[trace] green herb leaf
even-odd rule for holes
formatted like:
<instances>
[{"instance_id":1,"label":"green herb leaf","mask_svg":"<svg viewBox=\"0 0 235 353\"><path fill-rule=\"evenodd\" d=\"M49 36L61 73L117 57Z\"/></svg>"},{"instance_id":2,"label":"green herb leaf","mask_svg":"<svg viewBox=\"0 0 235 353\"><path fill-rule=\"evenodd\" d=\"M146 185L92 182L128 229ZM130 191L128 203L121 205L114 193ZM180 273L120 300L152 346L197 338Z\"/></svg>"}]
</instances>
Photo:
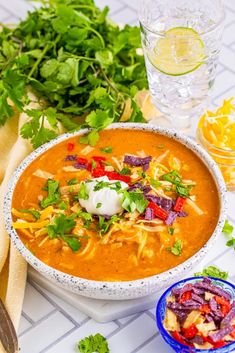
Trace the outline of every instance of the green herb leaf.
<instances>
[{"instance_id":1,"label":"green herb leaf","mask_svg":"<svg viewBox=\"0 0 235 353\"><path fill-rule=\"evenodd\" d=\"M196 276L203 276L207 277L208 276L222 279L226 280L228 277L228 272L221 271L218 267L214 266L210 266L206 268L204 268L202 272L198 272L193 275Z\"/></svg>"},{"instance_id":2,"label":"green herb leaf","mask_svg":"<svg viewBox=\"0 0 235 353\"><path fill-rule=\"evenodd\" d=\"M79 182L77 178L72 178L74 179L70 179L67 183L69 185L75 185L79 183Z\"/></svg>"},{"instance_id":3,"label":"green herb leaf","mask_svg":"<svg viewBox=\"0 0 235 353\"><path fill-rule=\"evenodd\" d=\"M78 211L77 217L82 219L84 223L84 227L87 229L89 229L92 221L93 221L93 219L92 214L82 211L80 211L79 213Z\"/></svg>"},{"instance_id":4,"label":"green herb leaf","mask_svg":"<svg viewBox=\"0 0 235 353\"><path fill-rule=\"evenodd\" d=\"M228 220L226 220L223 228L222 231L224 234L231 235L233 232L234 228L232 224L230 224Z\"/></svg>"},{"instance_id":5,"label":"green herb leaf","mask_svg":"<svg viewBox=\"0 0 235 353\"><path fill-rule=\"evenodd\" d=\"M40 212L34 209L22 209L18 211L20 212L30 214L37 220L39 220L41 215L40 216Z\"/></svg>"},{"instance_id":6,"label":"green herb leaf","mask_svg":"<svg viewBox=\"0 0 235 353\"><path fill-rule=\"evenodd\" d=\"M100 148L100 152L101 151L105 153L112 153L113 149L111 146L107 146L109 147Z\"/></svg>"},{"instance_id":7,"label":"green herb leaf","mask_svg":"<svg viewBox=\"0 0 235 353\"><path fill-rule=\"evenodd\" d=\"M81 246L81 244L79 240L75 235L71 234L71 232L74 228L76 225L75 219L77 214L73 214L69 216L62 214L53 219L53 223L49 224L46 228L47 228L48 235L50 239L59 238L66 242L71 249L75 252L79 250Z\"/></svg>"},{"instance_id":8,"label":"green herb leaf","mask_svg":"<svg viewBox=\"0 0 235 353\"><path fill-rule=\"evenodd\" d=\"M129 168L125 167L119 172L121 175L131 175L131 170Z\"/></svg>"},{"instance_id":9,"label":"green herb leaf","mask_svg":"<svg viewBox=\"0 0 235 353\"><path fill-rule=\"evenodd\" d=\"M89 199L89 195L86 184L83 181L80 185L80 187L78 193L78 198L80 199L87 200Z\"/></svg>"},{"instance_id":10,"label":"green herb leaf","mask_svg":"<svg viewBox=\"0 0 235 353\"><path fill-rule=\"evenodd\" d=\"M168 229L168 233L171 235L173 235L175 230L173 227L169 227Z\"/></svg>"},{"instance_id":11,"label":"green herb leaf","mask_svg":"<svg viewBox=\"0 0 235 353\"><path fill-rule=\"evenodd\" d=\"M96 208L98 209L102 207L102 203L97 203Z\"/></svg>"},{"instance_id":12,"label":"green herb leaf","mask_svg":"<svg viewBox=\"0 0 235 353\"><path fill-rule=\"evenodd\" d=\"M122 207L127 211L132 213L133 212L136 210L141 214L144 212L147 207L149 203L150 202L146 200L144 195L141 191L137 189L135 192L129 192L126 190L122 190L123 194L123 198Z\"/></svg>"},{"instance_id":13,"label":"green herb leaf","mask_svg":"<svg viewBox=\"0 0 235 353\"><path fill-rule=\"evenodd\" d=\"M49 179L46 184L45 189L47 190L48 196L41 201L40 204L42 208L45 208L51 205L57 204L60 200L59 182Z\"/></svg>"},{"instance_id":14,"label":"green herb leaf","mask_svg":"<svg viewBox=\"0 0 235 353\"><path fill-rule=\"evenodd\" d=\"M109 353L110 351L106 338L104 338L101 334L97 333L96 335L92 335L81 340L79 342L76 347L78 349L80 353Z\"/></svg>"},{"instance_id":15,"label":"green herb leaf","mask_svg":"<svg viewBox=\"0 0 235 353\"><path fill-rule=\"evenodd\" d=\"M101 236L106 233L107 233L110 228L111 225L116 222L120 220L120 217L116 215L113 215L110 219L106 221L104 217L103 216L99 216L98 228L100 232L100 234Z\"/></svg>"},{"instance_id":16,"label":"green herb leaf","mask_svg":"<svg viewBox=\"0 0 235 353\"><path fill-rule=\"evenodd\" d=\"M182 241L178 239L179 240L176 240L174 244L171 248L167 248L166 250L170 252L174 255L176 256L180 256L182 253Z\"/></svg>"},{"instance_id":17,"label":"green herb leaf","mask_svg":"<svg viewBox=\"0 0 235 353\"><path fill-rule=\"evenodd\" d=\"M89 134L81 137L79 141L82 144L89 144L91 146L95 146L99 140L99 134L96 130L92 130Z\"/></svg>"}]
</instances>

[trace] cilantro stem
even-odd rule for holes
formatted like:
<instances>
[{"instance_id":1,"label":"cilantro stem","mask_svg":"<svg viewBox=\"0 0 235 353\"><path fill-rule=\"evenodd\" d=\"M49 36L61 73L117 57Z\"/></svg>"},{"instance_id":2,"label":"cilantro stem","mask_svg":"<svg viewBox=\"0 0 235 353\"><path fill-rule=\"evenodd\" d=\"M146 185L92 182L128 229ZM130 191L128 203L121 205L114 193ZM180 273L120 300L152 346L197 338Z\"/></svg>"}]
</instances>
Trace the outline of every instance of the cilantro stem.
<instances>
[{"instance_id":1,"label":"cilantro stem","mask_svg":"<svg viewBox=\"0 0 235 353\"><path fill-rule=\"evenodd\" d=\"M72 5L70 6L74 9L87 9L91 11L92 11L93 15L94 15L97 10L97 9L92 6L86 5Z\"/></svg>"},{"instance_id":2,"label":"cilantro stem","mask_svg":"<svg viewBox=\"0 0 235 353\"><path fill-rule=\"evenodd\" d=\"M41 55L37 60L33 66L28 76L28 79L30 79L33 75L35 71L44 57L47 52L51 46L52 45L48 43L45 47Z\"/></svg>"},{"instance_id":3,"label":"cilantro stem","mask_svg":"<svg viewBox=\"0 0 235 353\"><path fill-rule=\"evenodd\" d=\"M97 36L100 40L102 44L103 48L105 48L105 42L103 38L100 34L100 33L96 31L96 30L91 27L87 27L87 29L96 34Z\"/></svg>"}]
</instances>

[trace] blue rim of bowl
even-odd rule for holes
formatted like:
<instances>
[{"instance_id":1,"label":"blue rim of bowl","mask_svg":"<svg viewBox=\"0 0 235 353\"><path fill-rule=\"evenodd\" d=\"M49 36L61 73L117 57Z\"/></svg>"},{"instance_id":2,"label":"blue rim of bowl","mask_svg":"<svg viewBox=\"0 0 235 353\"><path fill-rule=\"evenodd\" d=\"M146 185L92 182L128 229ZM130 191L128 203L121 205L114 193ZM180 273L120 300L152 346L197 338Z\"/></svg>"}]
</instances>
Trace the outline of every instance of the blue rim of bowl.
<instances>
[{"instance_id":1,"label":"blue rim of bowl","mask_svg":"<svg viewBox=\"0 0 235 353\"><path fill-rule=\"evenodd\" d=\"M77 131L63 134L36 149L25 158L13 174L8 185L8 191L5 196L4 201L4 218L6 229L17 249L30 265L37 269L39 272L43 273L49 278L54 279L56 276L56 281L64 285L67 285L72 288L79 287L79 292L82 294L81 290L86 290L89 286L89 292L96 291L104 292L104 287L109 289L107 290L112 293L128 290L129 292L133 286L136 292L145 288L145 294L141 295L132 295L128 298L135 298L151 294L154 290L146 292L148 287L152 287L158 280L162 286L179 275L183 271L188 271L204 257L215 243L222 230L226 218L227 208L226 186L220 170L215 162L206 151L194 140L188 136L186 136L173 129L159 127L155 125L139 123L115 123L108 126L105 130L119 129L148 131L171 138L177 141L195 154L206 167L214 179L220 200L220 214L215 229L208 240L199 251L182 263L170 269L159 274L135 280L127 281L117 281L115 282L91 280L68 274L49 266L40 260L29 251L24 245L16 231L12 226L13 221L11 211L12 199L15 187L20 177L31 162L44 153L44 152L60 143L65 141L72 137L78 137L91 131L91 129L84 129Z\"/></svg>"},{"instance_id":2,"label":"blue rim of bowl","mask_svg":"<svg viewBox=\"0 0 235 353\"><path fill-rule=\"evenodd\" d=\"M162 330L166 336L170 339L174 340L182 349L188 348L189 350L190 346L184 345L179 342L172 337L164 327L160 316L160 312L159 308L162 303L169 295L172 289L186 283L190 281L195 281L206 278L202 276L197 276L193 277L189 277L175 283L167 289L164 292L159 299L157 303L156 310L156 323L160 333L162 336ZM217 282L221 282L233 288L235 294L235 285L230 282L217 278L208 276L206 277L210 279ZM200 352L201 353L207 351L204 349L199 349L191 347L192 351L192 353L196 352ZM220 348L231 347L234 345L234 349L235 347L235 341L234 341ZM219 348L207 349L211 352L219 352L220 346ZM166 304L165 302L165 306L166 308Z\"/></svg>"}]
</instances>

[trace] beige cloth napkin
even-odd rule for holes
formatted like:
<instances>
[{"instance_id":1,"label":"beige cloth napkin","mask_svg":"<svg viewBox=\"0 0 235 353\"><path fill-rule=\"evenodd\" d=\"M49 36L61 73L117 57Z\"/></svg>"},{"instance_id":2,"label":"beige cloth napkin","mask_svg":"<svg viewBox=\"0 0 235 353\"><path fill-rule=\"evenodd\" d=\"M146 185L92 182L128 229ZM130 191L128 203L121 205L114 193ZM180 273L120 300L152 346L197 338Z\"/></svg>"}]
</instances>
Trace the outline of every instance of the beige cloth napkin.
<instances>
[{"instance_id":1,"label":"beige cloth napkin","mask_svg":"<svg viewBox=\"0 0 235 353\"><path fill-rule=\"evenodd\" d=\"M8 188L8 183L10 178L14 171L26 156L32 151L32 147L28 141L21 138L19 131L22 125L28 120L28 116L24 113L20 115L16 113L14 117L9 120L3 127L0 127L0 297L3 301L8 311L16 329L18 328L22 307L27 273L27 267L26 263L10 240L5 228L4 223L3 207L4 197ZM142 108L143 113L148 120L152 117L159 114L151 104L149 94L146 92L139 92L137 99L138 103ZM127 103L127 107L123 115L123 122L129 117L131 108ZM59 124L58 129L59 133L63 133L63 128ZM36 108L39 106L35 103L31 103L31 108ZM5 353L5 352L0 342L0 353Z\"/></svg>"}]
</instances>

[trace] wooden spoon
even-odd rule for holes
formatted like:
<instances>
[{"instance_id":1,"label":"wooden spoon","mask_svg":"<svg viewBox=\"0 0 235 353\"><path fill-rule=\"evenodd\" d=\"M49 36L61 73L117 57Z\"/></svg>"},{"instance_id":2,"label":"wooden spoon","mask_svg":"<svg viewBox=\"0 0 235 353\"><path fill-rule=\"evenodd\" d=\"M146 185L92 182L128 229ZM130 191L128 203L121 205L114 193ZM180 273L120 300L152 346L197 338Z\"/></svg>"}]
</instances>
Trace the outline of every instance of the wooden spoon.
<instances>
[{"instance_id":1,"label":"wooden spoon","mask_svg":"<svg viewBox=\"0 0 235 353\"><path fill-rule=\"evenodd\" d=\"M0 342L1 340L3 346L7 353L18 353L19 351L18 340L16 332L12 322L8 313L1 299L0 300Z\"/></svg>"}]
</instances>

